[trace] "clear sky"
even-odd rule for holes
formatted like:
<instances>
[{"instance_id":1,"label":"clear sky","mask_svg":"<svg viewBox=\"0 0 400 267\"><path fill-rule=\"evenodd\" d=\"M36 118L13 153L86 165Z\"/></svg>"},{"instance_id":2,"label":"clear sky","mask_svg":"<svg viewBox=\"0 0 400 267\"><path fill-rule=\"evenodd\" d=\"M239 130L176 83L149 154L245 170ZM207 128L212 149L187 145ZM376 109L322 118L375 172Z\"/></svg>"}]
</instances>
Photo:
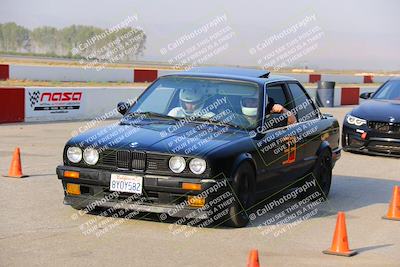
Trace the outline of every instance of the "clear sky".
<instances>
[{"instance_id":1,"label":"clear sky","mask_svg":"<svg viewBox=\"0 0 400 267\"><path fill-rule=\"evenodd\" d=\"M0 0L0 23L13 22L29 28L46 25L58 27L65 27L73 24L92 25L108 28L133 15L138 16L137 25L144 29L148 37L143 60L167 60L190 46L182 47L166 55L160 54L160 49L167 46L186 33L190 33L217 17L226 15L226 22L212 30L218 30L228 25L235 34L229 41L229 47L225 50L209 59L206 63L216 64L257 65L259 57L265 55L298 37L301 33L316 26L323 32L323 36L316 41L317 47L292 62L292 66L308 66L316 68L381 70L400 70L400 0L361 0L357 1L341 0L331 1L285 0L275 1L257 0L251 1L205 0L201 1L187 0L149 0L145 1L125 0ZM307 17L315 15L315 20L295 34L286 37L254 55L249 54L249 49L272 36L279 33ZM213 32L209 32L191 40L192 44L204 39Z\"/></svg>"}]
</instances>

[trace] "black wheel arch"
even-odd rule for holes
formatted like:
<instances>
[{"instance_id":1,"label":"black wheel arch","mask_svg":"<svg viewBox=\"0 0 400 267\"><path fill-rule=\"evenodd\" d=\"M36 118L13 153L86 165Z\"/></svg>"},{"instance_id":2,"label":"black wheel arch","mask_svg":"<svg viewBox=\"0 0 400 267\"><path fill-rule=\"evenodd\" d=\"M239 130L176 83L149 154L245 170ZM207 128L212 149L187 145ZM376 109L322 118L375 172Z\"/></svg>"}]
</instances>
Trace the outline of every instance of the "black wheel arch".
<instances>
[{"instance_id":1,"label":"black wheel arch","mask_svg":"<svg viewBox=\"0 0 400 267\"><path fill-rule=\"evenodd\" d=\"M331 152L329 153L332 153L332 149L329 142L325 140L323 141L322 141L316 153L316 156L318 156L326 149L327 149Z\"/></svg>"},{"instance_id":2,"label":"black wheel arch","mask_svg":"<svg viewBox=\"0 0 400 267\"><path fill-rule=\"evenodd\" d=\"M232 167L231 165L231 170L228 177L232 179L234 178L235 174L242 163L247 162L249 162L253 169L255 176L255 181L253 182L256 182L257 178L257 173L256 171L257 169L255 161L250 153L242 153L238 155L233 162Z\"/></svg>"}]
</instances>

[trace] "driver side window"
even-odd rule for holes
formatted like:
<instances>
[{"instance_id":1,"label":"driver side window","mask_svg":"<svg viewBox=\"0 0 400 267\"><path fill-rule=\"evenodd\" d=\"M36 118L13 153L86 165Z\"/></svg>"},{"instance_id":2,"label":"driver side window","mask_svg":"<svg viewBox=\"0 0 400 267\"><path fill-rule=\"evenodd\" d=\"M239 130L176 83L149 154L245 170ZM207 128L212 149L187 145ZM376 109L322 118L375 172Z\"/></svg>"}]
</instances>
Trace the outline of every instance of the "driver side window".
<instances>
[{"instance_id":1,"label":"driver side window","mask_svg":"<svg viewBox=\"0 0 400 267\"><path fill-rule=\"evenodd\" d=\"M289 104L284 89L284 84L275 84L271 85L268 85L267 88L268 103L267 106L266 114L270 114L273 105L275 104L279 104L286 108L287 109L289 109Z\"/></svg>"}]
</instances>

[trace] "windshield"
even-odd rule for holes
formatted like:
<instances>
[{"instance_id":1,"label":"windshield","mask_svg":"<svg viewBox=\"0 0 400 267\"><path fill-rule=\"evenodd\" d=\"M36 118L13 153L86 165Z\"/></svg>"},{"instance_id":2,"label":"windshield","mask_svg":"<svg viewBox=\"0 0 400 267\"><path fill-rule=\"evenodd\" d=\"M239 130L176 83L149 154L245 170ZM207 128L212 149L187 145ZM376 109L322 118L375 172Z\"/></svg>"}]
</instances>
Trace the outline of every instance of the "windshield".
<instances>
[{"instance_id":1,"label":"windshield","mask_svg":"<svg viewBox=\"0 0 400 267\"><path fill-rule=\"evenodd\" d=\"M256 127L261 113L262 106L261 95L262 91L256 83L215 79L173 76L170 76L161 78L148 88L128 112L128 117L137 114L149 114L154 117L165 119L185 119L185 121L201 122L208 121L246 129L250 129Z\"/></svg>"},{"instance_id":2,"label":"windshield","mask_svg":"<svg viewBox=\"0 0 400 267\"><path fill-rule=\"evenodd\" d=\"M400 80L392 80L394 81L389 81L382 86L373 96L372 98L375 99L396 100L400 100Z\"/></svg>"}]
</instances>

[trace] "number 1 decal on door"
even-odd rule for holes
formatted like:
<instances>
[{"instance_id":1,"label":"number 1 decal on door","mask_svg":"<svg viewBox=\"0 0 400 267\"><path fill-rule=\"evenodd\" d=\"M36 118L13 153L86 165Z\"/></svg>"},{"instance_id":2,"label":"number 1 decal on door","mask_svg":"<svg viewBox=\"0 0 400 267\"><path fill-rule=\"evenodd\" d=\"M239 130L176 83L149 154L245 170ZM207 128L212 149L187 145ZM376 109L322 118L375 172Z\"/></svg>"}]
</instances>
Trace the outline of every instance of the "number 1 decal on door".
<instances>
[{"instance_id":1,"label":"number 1 decal on door","mask_svg":"<svg viewBox=\"0 0 400 267\"><path fill-rule=\"evenodd\" d=\"M297 152L296 137L294 136L288 136L287 138L286 136L287 144L287 148L283 151L288 154L288 159L282 162L283 166L284 165L290 164L296 161L296 150Z\"/></svg>"}]
</instances>

